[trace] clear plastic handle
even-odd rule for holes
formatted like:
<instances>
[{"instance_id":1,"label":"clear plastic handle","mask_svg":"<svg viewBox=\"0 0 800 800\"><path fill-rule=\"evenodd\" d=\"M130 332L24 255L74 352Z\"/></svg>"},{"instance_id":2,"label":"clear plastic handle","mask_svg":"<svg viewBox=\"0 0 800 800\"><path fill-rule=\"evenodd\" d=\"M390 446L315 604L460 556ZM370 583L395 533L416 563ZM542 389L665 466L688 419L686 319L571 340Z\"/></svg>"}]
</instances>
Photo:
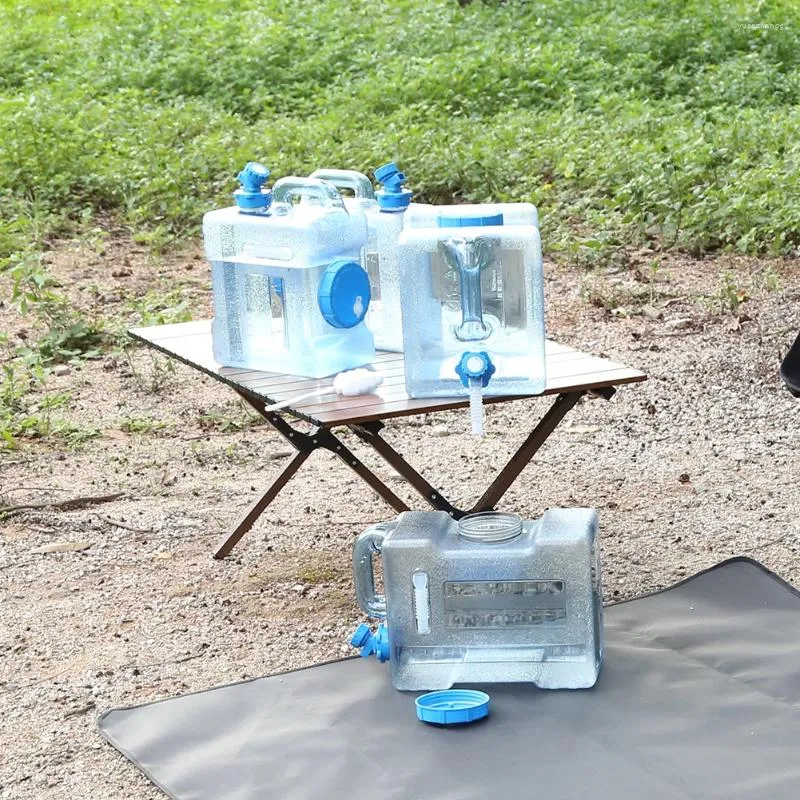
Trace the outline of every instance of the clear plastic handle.
<instances>
[{"instance_id":1,"label":"clear plastic handle","mask_svg":"<svg viewBox=\"0 0 800 800\"><path fill-rule=\"evenodd\" d=\"M273 187L273 204L282 202L291 204L293 197L307 198L318 203L324 207L345 209L344 203L339 192L332 183L318 178L307 178L295 176L287 176L276 181Z\"/></svg>"},{"instance_id":2,"label":"clear plastic handle","mask_svg":"<svg viewBox=\"0 0 800 800\"><path fill-rule=\"evenodd\" d=\"M494 262L500 243L499 239L480 236L475 237L446 239L439 242L439 250L446 262L459 276L462 317L462 323L454 331L456 337L461 341L481 341L491 336L492 328L483 319L481 272Z\"/></svg>"},{"instance_id":3,"label":"clear plastic handle","mask_svg":"<svg viewBox=\"0 0 800 800\"><path fill-rule=\"evenodd\" d=\"M338 189L351 189L355 197L361 199L374 199L375 197L373 185L368 177L362 173L354 170L330 169L325 168L314 171L309 177L313 178L325 180L332 184Z\"/></svg>"},{"instance_id":4,"label":"clear plastic handle","mask_svg":"<svg viewBox=\"0 0 800 800\"><path fill-rule=\"evenodd\" d=\"M353 549L353 571L356 594L359 605L363 611L371 617L378 618L386 618L386 601L385 596L376 594L373 564L373 557L381 552L383 542L387 534L396 527L396 522L385 522L376 524L356 538Z\"/></svg>"}]
</instances>

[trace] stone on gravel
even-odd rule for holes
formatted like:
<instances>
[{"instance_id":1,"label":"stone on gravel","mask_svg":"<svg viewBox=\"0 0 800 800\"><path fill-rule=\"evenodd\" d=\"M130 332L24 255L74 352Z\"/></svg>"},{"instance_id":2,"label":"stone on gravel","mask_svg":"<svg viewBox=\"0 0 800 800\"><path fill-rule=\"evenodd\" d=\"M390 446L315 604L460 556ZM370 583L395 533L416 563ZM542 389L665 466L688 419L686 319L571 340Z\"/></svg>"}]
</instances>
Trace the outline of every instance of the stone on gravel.
<instances>
[{"instance_id":1,"label":"stone on gravel","mask_svg":"<svg viewBox=\"0 0 800 800\"><path fill-rule=\"evenodd\" d=\"M693 327L694 323L693 319L689 318L680 318L678 319L673 319L666 322L666 328L674 331L681 330L685 330Z\"/></svg>"},{"instance_id":2,"label":"stone on gravel","mask_svg":"<svg viewBox=\"0 0 800 800\"><path fill-rule=\"evenodd\" d=\"M295 454L295 450L287 449L283 450L272 451L267 454L267 458L271 460L281 460L290 457Z\"/></svg>"},{"instance_id":3,"label":"stone on gravel","mask_svg":"<svg viewBox=\"0 0 800 800\"><path fill-rule=\"evenodd\" d=\"M30 551L33 554L43 554L76 551L82 551L87 550L92 547L93 543L86 541L65 541L53 543L36 548Z\"/></svg>"},{"instance_id":4,"label":"stone on gravel","mask_svg":"<svg viewBox=\"0 0 800 800\"><path fill-rule=\"evenodd\" d=\"M641 314L648 319L655 320L659 320L663 319L664 315L663 311L652 306L652 305L647 304L641 307Z\"/></svg>"}]
</instances>

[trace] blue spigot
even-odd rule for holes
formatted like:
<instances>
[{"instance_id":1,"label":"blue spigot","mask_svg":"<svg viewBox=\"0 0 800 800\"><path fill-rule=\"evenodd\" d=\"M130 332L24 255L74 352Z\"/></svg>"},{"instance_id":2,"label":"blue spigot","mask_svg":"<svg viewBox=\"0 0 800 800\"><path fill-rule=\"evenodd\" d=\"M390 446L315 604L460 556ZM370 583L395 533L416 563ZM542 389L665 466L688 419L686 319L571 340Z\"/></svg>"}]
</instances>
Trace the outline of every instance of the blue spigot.
<instances>
[{"instance_id":1,"label":"blue spigot","mask_svg":"<svg viewBox=\"0 0 800 800\"><path fill-rule=\"evenodd\" d=\"M475 352L465 351L462 355L460 360L455 370L465 387L469 387L472 380L480 380L481 386L485 388L489 382L496 369L488 354L484 351L479 351Z\"/></svg>"},{"instance_id":2,"label":"blue spigot","mask_svg":"<svg viewBox=\"0 0 800 800\"><path fill-rule=\"evenodd\" d=\"M411 202L412 191L403 187L406 177L399 169L394 162L390 162L375 169L374 174L376 179L383 187L375 193L381 211L388 212L400 212L405 210Z\"/></svg>"},{"instance_id":3,"label":"blue spigot","mask_svg":"<svg viewBox=\"0 0 800 800\"><path fill-rule=\"evenodd\" d=\"M390 656L390 652L388 636L388 630L385 623L380 623L377 628L374 634L366 623L361 623L352 636L350 641L350 645L361 649L360 652L361 657L366 658L374 654L378 660L383 663L389 660Z\"/></svg>"},{"instance_id":4,"label":"blue spigot","mask_svg":"<svg viewBox=\"0 0 800 800\"><path fill-rule=\"evenodd\" d=\"M272 203L272 192L267 188L263 188L270 174L269 168L258 162L248 162L237 177L242 187L234 192L235 201L243 213L265 213Z\"/></svg>"}]
</instances>

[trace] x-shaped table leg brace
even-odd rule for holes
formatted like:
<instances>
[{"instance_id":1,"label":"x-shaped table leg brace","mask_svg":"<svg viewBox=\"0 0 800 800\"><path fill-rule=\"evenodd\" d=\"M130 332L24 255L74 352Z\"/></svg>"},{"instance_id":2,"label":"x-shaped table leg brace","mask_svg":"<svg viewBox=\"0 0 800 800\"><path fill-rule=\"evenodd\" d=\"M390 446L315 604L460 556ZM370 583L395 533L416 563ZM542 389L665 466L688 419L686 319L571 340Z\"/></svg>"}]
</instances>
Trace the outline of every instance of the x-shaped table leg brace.
<instances>
[{"instance_id":1,"label":"x-shaped table leg brace","mask_svg":"<svg viewBox=\"0 0 800 800\"><path fill-rule=\"evenodd\" d=\"M385 501L398 513L409 509L406 503L393 492L327 428L314 428L309 434L296 430L278 413L265 410L265 402L242 393L238 394L295 448L297 452L260 498L251 507L228 534L218 542L213 554L218 560L226 557L293 476L313 451L322 448L332 452L365 481Z\"/></svg>"},{"instance_id":2,"label":"x-shaped table leg brace","mask_svg":"<svg viewBox=\"0 0 800 800\"><path fill-rule=\"evenodd\" d=\"M445 511L458 519L469 513L491 510L502 497L564 417L587 391L581 390L559 395L546 414L520 446L478 501L467 512L456 508L379 435L384 423L379 421L347 426L363 441L371 445L434 509ZM613 390L609 393L603 390L602 395L608 398L613 394Z\"/></svg>"},{"instance_id":3,"label":"x-shaped table leg brace","mask_svg":"<svg viewBox=\"0 0 800 800\"><path fill-rule=\"evenodd\" d=\"M523 442L481 497L469 511L462 511L451 504L387 442L379 435L384 425L379 421L347 425L362 441L368 444L423 497L432 508L445 511L457 519L467 514L493 509L542 445L569 411L586 393L586 389L559 394L552 406ZM279 414L265 410L265 402L240 392L241 397L251 406L297 450L296 454L272 483L262 497L258 499L232 530L221 539L214 552L214 558L225 558L314 450L321 448L331 451L352 469L398 513L409 509L405 502L396 495L327 428L315 428L310 434L297 431ZM597 394L609 399L616 391L612 388L595 390Z\"/></svg>"}]
</instances>

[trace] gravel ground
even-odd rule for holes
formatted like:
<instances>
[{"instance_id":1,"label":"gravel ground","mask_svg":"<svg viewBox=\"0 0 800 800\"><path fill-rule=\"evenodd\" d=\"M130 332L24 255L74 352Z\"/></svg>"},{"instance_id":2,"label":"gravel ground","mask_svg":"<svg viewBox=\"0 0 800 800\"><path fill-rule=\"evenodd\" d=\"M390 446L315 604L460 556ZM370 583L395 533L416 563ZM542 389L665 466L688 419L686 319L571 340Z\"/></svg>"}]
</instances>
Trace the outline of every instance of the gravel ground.
<instances>
[{"instance_id":1,"label":"gravel ground","mask_svg":"<svg viewBox=\"0 0 800 800\"><path fill-rule=\"evenodd\" d=\"M215 540L278 471L287 451L282 440L252 419L231 392L211 380L141 349L74 368L53 379L53 391L72 391L65 417L103 433L74 452L45 439L0 455L0 506L122 492L116 501L71 510L33 509L0 520L0 798L157 798L163 796L96 734L98 712L340 657L349 651L345 639L361 617L352 598L349 559L352 537L392 512L333 457L317 453L228 559L217 563L208 555ZM589 273L552 265L548 271L548 326L551 337L644 369L650 380L621 389L610 402L589 398L574 409L505 498L501 507L534 517L551 505L587 505L600 509L606 595L608 602L655 590L733 555L750 555L799 586L800 500L797 490L800 405L777 382L778 363L800 326L800 269L795 262L667 261L654 273L636 265L636 255L624 270ZM467 435L467 413L451 412L390 422L385 435L459 504L475 497L547 406L535 399L488 408L486 437L477 443ZM208 300L205 267L194 252L156 263L122 243L95 257L74 246L52 256L53 268L81 304L80 287L96 281L109 304L173 282L177 275L201 316ZM752 296L735 311L724 307L723 271ZM0 307L0 328L25 336L24 322ZM365 454L398 493L412 500L401 481ZM36 549L67 542L84 549L42 553ZM122 261L133 267L110 277Z\"/></svg>"}]
</instances>

